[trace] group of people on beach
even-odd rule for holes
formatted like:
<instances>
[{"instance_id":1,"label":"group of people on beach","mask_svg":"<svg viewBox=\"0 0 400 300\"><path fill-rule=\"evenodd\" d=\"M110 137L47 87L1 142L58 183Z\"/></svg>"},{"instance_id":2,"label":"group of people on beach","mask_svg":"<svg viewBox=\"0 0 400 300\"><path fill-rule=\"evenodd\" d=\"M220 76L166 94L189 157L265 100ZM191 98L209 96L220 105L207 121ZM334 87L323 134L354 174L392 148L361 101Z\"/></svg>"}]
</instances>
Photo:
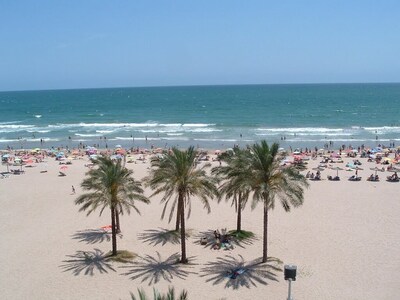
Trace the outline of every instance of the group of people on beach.
<instances>
[{"instance_id":1,"label":"group of people on beach","mask_svg":"<svg viewBox=\"0 0 400 300\"><path fill-rule=\"evenodd\" d=\"M227 231L225 230L222 235L220 233L218 229L214 231L214 235L215 241L214 245L212 247L213 250L218 250L222 248L222 249L227 250L232 250L233 248L233 247L229 239L229 235L225 232Z\"/></svg>"}]
</instances>

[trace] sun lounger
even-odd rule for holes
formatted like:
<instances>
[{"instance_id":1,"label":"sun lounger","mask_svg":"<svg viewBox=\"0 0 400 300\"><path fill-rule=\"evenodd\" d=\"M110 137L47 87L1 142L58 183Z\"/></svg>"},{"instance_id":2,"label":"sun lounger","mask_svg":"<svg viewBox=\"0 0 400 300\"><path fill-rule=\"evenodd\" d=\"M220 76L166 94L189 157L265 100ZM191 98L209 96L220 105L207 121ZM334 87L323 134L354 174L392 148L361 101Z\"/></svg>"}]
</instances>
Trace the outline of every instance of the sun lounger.
<instances>
[{"instance_id":1,"label":"sun lounger","mask_svg":"<svg viewBox=\"0 0 400 300\"><path fill-rule=\"evenodd\" d=\"M66 176L66 174L60 171L59 170L59 175L57 175L61 177Z\"/></svg>"},{"instance_id":2,"label":"sun lounger","mask_svg":"<svg viewBox=\"0 0 400 300\"><path fill-rule=\"evenodd\" d=\"M399 182L400 180L398 177L388 176L387 177L387 181L390 182Z\"/></svg>"},{"instance_id":3,"label":"sun lounger","mask_svg":"<svg viewBox=\"0 0 400 300\"><path fill-rule=\"evenodd\" d=\"M361 181L361 177L359 177L354 175L350 177L349 180L350 181Z\"/></svg>"},{"instance_id":4,"label":"sun lounger","mask_svg":"<svg viewBox=\"0 0 400 300\"><path fill-rule=\"evenodd\" d=\"M19 170L19 169L15 170L11 170L11 172L12 174L17 175L24 174L24 171Z\"/></svg>"},{"instance_id":5,"label":"sun lounger","mask_svg":"<svg viewBox=\"0 0 400 300\"><path fill-rule=\"evenodd\" d=\"M371 176L369 177L368 177L367 181L377 182L381 181L380 180L378 176Z\"/></svg>"},{"instance_id":6,"label":"sun lounger","mask_svg":"<svg viewBox=\"0 0 400 300\"><path fill-rule=\"evenodd\" d=\"M398 179L387 179L388 182L399 182L400 180Z\"/></svg>"},{"instance_id":7,"label":"sun lounger","mask_svg":"<svg viewBox=\"0 0 400 300\"><path fill-rule=\"evenodd\" d=\"M1 174L0 172L0 177L1 179L8 178L9 178L9 173L7 172L2 172Z\"/></svg>"}]
</instances>

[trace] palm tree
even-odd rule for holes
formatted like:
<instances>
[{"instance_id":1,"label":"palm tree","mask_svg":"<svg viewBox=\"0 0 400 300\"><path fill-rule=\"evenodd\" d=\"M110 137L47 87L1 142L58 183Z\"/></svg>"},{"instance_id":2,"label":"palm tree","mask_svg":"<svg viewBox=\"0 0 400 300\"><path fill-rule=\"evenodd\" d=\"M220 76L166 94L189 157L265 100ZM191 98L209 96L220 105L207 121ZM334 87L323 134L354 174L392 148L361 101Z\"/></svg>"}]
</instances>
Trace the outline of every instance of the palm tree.
<instances>
[{"instance_id":1,"label":"palm tree","mask_svg":"<svg viewBox=\"0 0 400 300\"><path fill-rule=\"evenodd\" d=\"M155 289L153 289L153 300L187 300L188 298L188 294L186 290L182 290L177 299L175 296L175 291L174 287L169 287L168 292L165 294L161 294ZM139 296L138 300L150 300L142 289L138 289L138 292ZM135 294L131 293L131 298L132 300L136 300L137 298L133 295Z\"/></svg>"},{"instance_id":2,"label":"palm tree","mask_svg":"<svg viewBox=\"0 0 400 300\"><path fill-rule=\"evenodd\" d=\"M196 160L197 152L192 146L184 151L174 148L171 151L160 158L154 158L151 162L152 169L150 175L147 179L148 186L155 190L152 196L162 193L164 194L161 201L165 205L162 214L163 219L167 206L170 201L172 202L170 216L170 221L177 205L177 211L180 219L181 243L181 263L187 263L185 237L185 207L188 206L188 217L190 216L191 208L190 196L197 196L203 204L205 209L210 213L210 207L208 199L218 195L218 191L216 187L216 179L206 174L206 167L210 166L208 163L199 168L196 168Z\"/></svg>"},{"instance_id":3,"label":"palm tree","mask_svg":"<svg viewBox=\"0 0 400 300\"><path fill-rule=\"evenodd\" d=\"M116 223L116 216L118 213L122 214L126 211L129 215L132 208L139 214L141 214L135 205L135 200L147 203L150 201L143 195L143 190L141 187L141 183L137 181L132 177L133 171L122 166L121 161L114 161L107 157L99 157L96 161L97 167L91 170L86 173L87 177L81 182L81 187L85 190L90 192L81 195L75 200L75 204L81 205L79 211L87 211L87 215L100 208L100 216L105 208L110 208L111 212L112 242L112 255L117 255L117 245L116 236L117 232Z\"/></svg>"},{"instance_id":4,"label":"palm tree","mask_svg":"<svg viewBox=\"0 0 400 300\"><path fill-rule=\"evenodd\" d=\"M257 202L262 202L264 211L263 216L263 256L262 261L264 264L267 260L268 241L267 237L268 229L268 210L275 208L275 200L279 199L285 211L289 212L292 206L297 207L303 204L304 196L304 188L309 186L304 176L297 171L294 167L284 167L280 166L283 156L278 152L279 146L276 142L270 148L265 140L255 144L251 147L248 167L251 173L250 181L251 189L253 193L253 200Z\"/></svg>"},{"instance_id":5,"label":"palm tree","mask_svg":"<svg viewBox=\"0 0 400 300\"><path fill-rule=\"evenodd\" d=\"M234 148L233 152L227 152L220 156L221 161L225 161L226 165L213 168L212 173L219 177L224 181L219 190L221 195L225 195L226 200L232 199L232 207L234 204L237 214L237 219L236 232L241 233L241 214L246 204L249 197L250 191L249 179L251 175L247 166L248 161L245 157L249 154L247 150L243 150L238 148Z\"/></svg>"}]
</instances>

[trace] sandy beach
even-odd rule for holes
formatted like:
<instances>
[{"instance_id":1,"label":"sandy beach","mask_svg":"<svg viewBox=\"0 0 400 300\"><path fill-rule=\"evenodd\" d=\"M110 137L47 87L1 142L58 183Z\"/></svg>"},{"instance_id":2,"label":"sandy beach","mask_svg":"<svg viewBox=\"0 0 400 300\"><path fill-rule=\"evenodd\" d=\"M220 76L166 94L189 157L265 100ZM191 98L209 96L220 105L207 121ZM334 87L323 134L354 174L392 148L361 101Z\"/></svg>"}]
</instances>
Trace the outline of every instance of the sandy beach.
<instances>
[{"instance_id":1,"label":"sandy beach","mask_svg":"<svg viewBox=\"0 0 400 300\"><path fill-rule=\"evenodd\" d=\"M243 261L246 267L262 256L262 205L252 211L249 204L243 212L242 228L256 233L256 239L235 246L233 250L213 250L199 244L200 237L213 230L235 229L236 213L230 202L212 203L209 215L197 200L192 198L193 212L187 223L188 232L187 251L191 263L187 266L169 264L180 251L179 242L163 240L163 230L174 228L174 222L160 219L162 208L159 197L151 198L151 205L138 204L141 215L134 214L121 216L122 233L118 239L118 249L126 249L138 255L133 264L103 261L100 257L111 250L111 234L105 234L101 227L110 224L110 213L106 210L100 218L96 212L88 216L73 203L81 191L80 184L87 170L88 158L74 160L64 171L67 176L59 177L60 165L54 158L46 158L47 172L41 173L43 163L34 163L32 167L24 167L25 174L13 175L0 180L0 196L2 203L0 228L2 233L0 268L0 294L2 299L130 299L130 292L137 294L137 289L142 288L151 296L153 287L163 292L171 285L178 291L187 290L191 299L286 299L288 285L283 276L283 272L268 268L268 275L255 268L233 280L221 275L221 266L236 267ZM383 180L392 173L380 171L381 182L366 181L376 164L359 157L363 169L357 173L363 179L355 183L347 180L354 172L339 170L340 181L328 181L326 175L336 175L336 171L329 169L322 171L322 180L311 182L305 196L304 206L287 213L279 206L270 213L269 234L269 255L280 260L285 264L292 263L298 266L298 276L292 287L294 299L399 299L400 281L396 272L400 265L400 184ZM147 175L150 164L146 162L128 163L127 167L134 170L135 178L140 179ZM321 160L308 160L307 170L312 170ZM345 164L353 159L343 155L344 163L336 164L345 169ZM71 186L75 186L76 194L72 194ZM145 193L148 197L152 192L147 188ZM82 252L91 257L88 261ZM0 171L7 171L3 164ZM210 162L216 167L219 162Z\"/></svg>"}]
</instances>

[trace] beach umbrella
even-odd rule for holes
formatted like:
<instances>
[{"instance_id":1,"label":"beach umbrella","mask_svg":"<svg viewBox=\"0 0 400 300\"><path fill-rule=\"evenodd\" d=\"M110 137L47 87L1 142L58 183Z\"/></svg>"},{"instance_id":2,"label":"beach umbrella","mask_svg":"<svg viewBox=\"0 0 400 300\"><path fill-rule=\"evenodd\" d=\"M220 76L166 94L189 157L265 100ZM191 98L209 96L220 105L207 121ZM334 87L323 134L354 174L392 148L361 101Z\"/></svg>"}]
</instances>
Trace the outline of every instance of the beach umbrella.
<instances>
[{"instance_id":1,"label":"beach umbrella","mask_svg":"<svg viewBox=\"0 0 400 300\"><path fill-rule=\"evenodd\" d=\"M383 162L384 160L386 163L386 161L390 163L394 160L390 159L392 158L387 157L383 158Z\"/></svg>"},{"instance_id":2,"label":"beach umbrella","mask_svg":"<svg viewBox=\"0 0 400 300\"><path fill-rule=\"evenodd\" d=\"M122 146L120 145L116 145L115 148L122 148Z\"/></svg>"},{"instance_id":3,"label":"beach umbrella","mask_svg":"<svg viewBox=\"0 0 400 300\"><path fill-rule=\"evenodd\" d=\"M375 176L376 176L378 171L383 172L384 171L384 167L383 169L376 167L372 168L369 169L375 171Z\"/></svg>"},{"instance_id":4,"label":"beach umbrella","mask_svg":"<svg viewBox=\"0 0 400 300\"><path fill-rule=\"evenodd\" d=\"M68 169L68 167L64 165L60 167L60 170L64 170Z\"/></svg>"},{"instance_id":5,"label":"beach umbrella","mask_svg":"<svg viewBox=\"0 0 400 300\"><path fill-rule=\"evenodd\" d=\"M326 170L322 167L318 166L319 167L312 168L312 170L322 171Z\"/></svg>"},{"instance_id":6,"label":"beach umbrella","mask_svg":"<svg viewBox=\"0 0 400 300\"><path fill-rule=\"evenodd\" d=\"M358 176L358 172L359 170L363 170L363 169L357 166L351 170L355 171L357 176Z\"/></svg>"},{"instance_id":7,"label":"beach umbrella","mask_svg":"<svg viewBox=\"0 0 400 300\"><path fill-rule=\"evenodd\" d=\"M125 150L121 148L119 148L115 150L115 153L118 154L124 154L125 152Z\"/></svg>"},{"instance_id":8,"label":"beach umbrella","mask_svg":"<svg viewBox=\"0 0 400 300\"><path fill-rule=\"evenodd\" d=\"M340 170L344 170L342 168L338 167L334 167L330 169L335 170L337 171L337 175L336 175L338 178L338 171Z\"/></svg>"}]
</instances>

